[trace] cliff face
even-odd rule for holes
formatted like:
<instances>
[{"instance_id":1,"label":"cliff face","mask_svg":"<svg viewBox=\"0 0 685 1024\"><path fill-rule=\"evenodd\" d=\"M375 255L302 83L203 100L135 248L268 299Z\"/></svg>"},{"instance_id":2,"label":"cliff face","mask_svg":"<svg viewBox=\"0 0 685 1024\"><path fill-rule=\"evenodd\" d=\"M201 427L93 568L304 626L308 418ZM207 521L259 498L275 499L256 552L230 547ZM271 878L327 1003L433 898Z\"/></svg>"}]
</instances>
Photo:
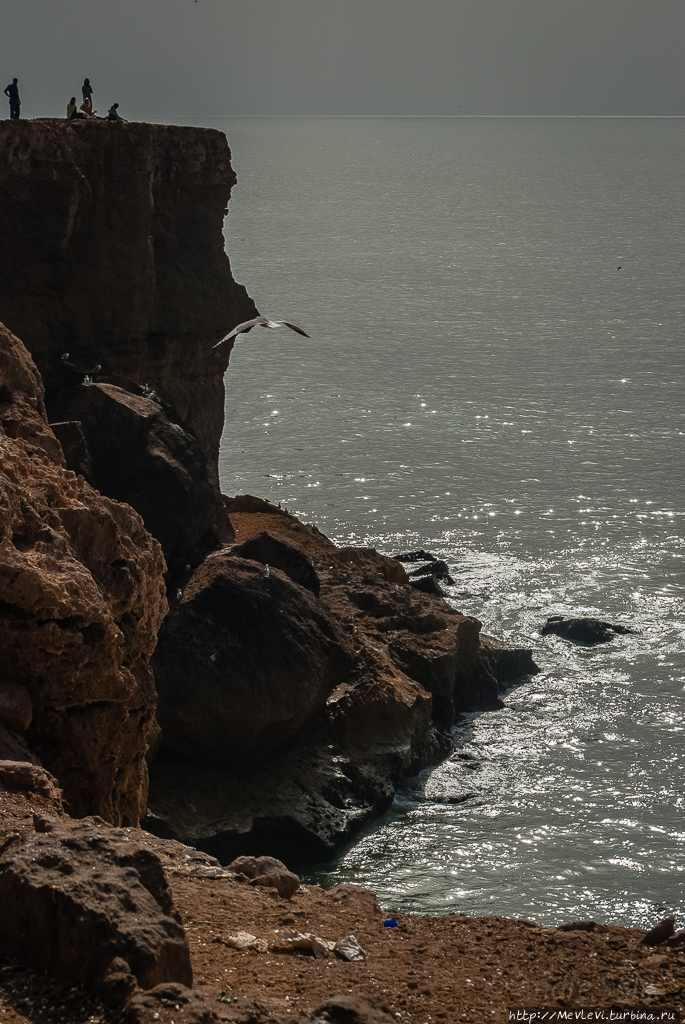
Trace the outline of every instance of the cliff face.
<instances>
[{"instance_id":1,"label":"cliff face","mask_svg":"<svg viewBox=\"0 0 685 1024\"><path fill-rule=\"evenodd\" d=\"M60 357L69 351L71 362L85 371L100 363L105 376L122 374L151 389L174 408L203 446L217 487L217 461L224 414L224 376L230 352L228 344L215 351L211 346L235 324L257 314L245 289L234 282L221 228L235 177L226 138L220 131L141 124L47 121L0 121L0 320L27 345L44 380L48 403L55 392L74 383Z\"/></svg>"},{"instance_id":2,"label":"cliff face","mask_svg":"<svg viewBox=\"0 0 685 1024\"><path fill-rule=\"evenodd\" d=\"M0 416L2 448L0 559L0 755L17 760L39 760L58 778L73 815L97 813L113 822L136 823L146 807L146 757L158 690L161 748L152 768L149 827L231 856L236 852L326 854L392 801L397 782L447 754L455 713L499 706L498 682L536 669L526 652L506 664L494 640L483 655L479 622L451 609L434 579L410 580L400 562L369 549L339 548L313 528L258 498L221 499L218 483L218 450L223 421L225 371L231 347L211 345L256 308L231 275L220 229L234 178L225 136L208 130L94 122L0 122L0 316L21 336L43 375L46 391L20 342L7 331L0 334ZM162 551L166 555L172 612L166 616Z\"/></svg>"},{"instance_id":3,"label":"cliff face","mask_svg":"<svg viewBox=\"0 0 685 1024\"><path fill-rule=\"evenodd\" d=\"M60 446L47 425L40 377L22 343L0 325L0 649L2 656L0 695L23 696L24 715L9 717L0 699L0 721L11 724L11 730L0 724L0 753L20 761L38 758L58 778L73 815L96 813L116 823L136 824L145 810L147 797L146 749L154 720L156 697L149 661L166 608L163 579L164 564L159 545L147 533L139 516L129 507L107 499L66 469Z\"/></svg>"}]
</instances>

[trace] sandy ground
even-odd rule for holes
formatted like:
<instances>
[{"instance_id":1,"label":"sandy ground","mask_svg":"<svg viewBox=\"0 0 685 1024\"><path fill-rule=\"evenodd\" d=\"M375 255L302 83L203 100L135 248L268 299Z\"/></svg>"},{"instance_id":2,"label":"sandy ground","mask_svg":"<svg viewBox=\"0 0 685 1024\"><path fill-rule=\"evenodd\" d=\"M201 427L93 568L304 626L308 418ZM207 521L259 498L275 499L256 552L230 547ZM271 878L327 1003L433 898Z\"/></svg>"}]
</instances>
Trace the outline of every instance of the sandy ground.
<instances>
[{"instance_id":1,"label":"sandy ground","mask_svg":"<svg viewBox=\"0 0 685 1024\"><path fill-rule=\"evenodd\" d=\"M255 1024L278 1021L301 1021L330 996L351 994L376 996L399 1023L426 1024L433 1022L505 1022L511 1008L602 1008L626 1011L655 1013L655 1021L685 1019L685 944L653 947L642 945L643 931L607 926L556 929L499 917L471 918L455 913L440 917L399 915L396 928L384 926L384 915L371 892L347 884L327 892L315 886L302 886L290 901L280 898L275 890L223 878L195 877L176 868L168 878L189 939L197 989L222 1021ZM0 1024L64 1022L71 1024L109 1024L117 1019L83 989L60 987L59 982L35 975L6 958L0 960ZM368 956L363 962L345 962L333 953L324 959L282 947L273 930L289 928L333 942L352 933ZM30 828L32 811L51 808L39 796L3 796L0 818L0 835ZM243 931L265 941L266 951L234 949L231 937ZM136 831L135 836L164 855L165 841ZM613 1019L636 1020L630 1013Z\"/></svg>"}]
</instances>

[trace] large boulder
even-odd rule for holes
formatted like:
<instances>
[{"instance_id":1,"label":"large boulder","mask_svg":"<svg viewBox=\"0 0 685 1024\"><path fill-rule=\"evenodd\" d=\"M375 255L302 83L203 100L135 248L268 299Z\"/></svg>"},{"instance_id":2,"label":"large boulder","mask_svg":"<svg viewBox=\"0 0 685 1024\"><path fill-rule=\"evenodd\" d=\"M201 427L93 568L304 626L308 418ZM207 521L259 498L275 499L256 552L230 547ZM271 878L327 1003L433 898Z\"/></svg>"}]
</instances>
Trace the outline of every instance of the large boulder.
<instances>
[{"instance_id":1,"label":"large boulder","mask_svg":"<svg viewBox=\"0 0 685 1024\"><path fill-rule=\"evenodd\" d=\"M347 636L307 590L294 584L284 573L222 551L211 556L193 573L161 629L153 664L159 695L158 715L166 747L196 763L226 770L243 770L267 759L302 727L305 721L322 708L334 687L349 673L355 658Z\"/></svg>"},{"instance_id":2,"label":"large boulder","mask_svg":"<svg viewBox=\"0 0 685 1024\"><path fill-rule=\"evenodd\" d=\"M47 426L41 380L23 344L0 325L0 645L3 677L28 695L32 718L22 738L30 751L59 780L73 815L96 813L116 823L136 824L147 805L146 747L154 718L155 692L149 661L167 605L163 577L165 567L159 544L146 531L139 515L127 506L108 499L66 469L59 444Z\"/></svg>"},{"instance_id":3,"label":"large boulder","mask_svg":"<svg viewBox=\"0 0 685 1024\"><path fill-rule=\"evenodd\" d=\"M370 548L339 548L316 529L263 500L245 495L225 501L238 542L231 552L211 556L193 576L161 632L154 668L160 685L160 717L167 746L152 765L150 811L144 826L157 834L196 844L227 862L240 854L259 855L265 850L285 860L328 857L373 815L389 807L400 780L445 756L451 749L451 728L459 712L501 707L498 691L519 665L524 673L536 670L528 651L511 655L481 644L479 620L456 612L441 598L415 591L401 563ZM323 620L354 652L354 661L335 661L340 677L322 705L313 700L296 730L290 721L286 733L266 727L264 706L273 722L286 718L286 707L274 714L274 699L298 709L297 689L312 682L312 644ZM235 757L258 737L259 751ZM306 584L317 574L318 600ZM242 695L236 708L229 703L235 693Z\"/></svg>"},{"instance_id":4,"label":"large boulder","mask_svg":"<svg viewBox=\"0 0 685 1024\"><path fill-rule=\"evenodd\" d=\"M166 981L192 985L192 972L188 943L158 855L125 836L117 838L90 819L75 829L68 820L36 815L34 819L39 830L25 842L14 843L0 858L0 899L3 909L3 926L0 930L0 946L8 953L42 971L58 974L72 984L102 985L112 961L123 961L140 988L149 989Z\"/></svg>"},{"instance_id":5,"label":"large boulder","mask_svg":"<svg viewBox=\"0 0 685 1024\"><path fill-rule=\"evenodd\" d=\"M173 422L159 401L109 383L89 382L61 393L50 405L50 413L61 421L78 421L87 447L94 482L101 493L132 506L142 517L147 529L160 542L172 576L181 571L186 563L196 564L210 551L219 546L216 528L218 516L225 516L218 492L211 483L205 454L198 440L178 422Z\"/></svg>"}]
</instances>

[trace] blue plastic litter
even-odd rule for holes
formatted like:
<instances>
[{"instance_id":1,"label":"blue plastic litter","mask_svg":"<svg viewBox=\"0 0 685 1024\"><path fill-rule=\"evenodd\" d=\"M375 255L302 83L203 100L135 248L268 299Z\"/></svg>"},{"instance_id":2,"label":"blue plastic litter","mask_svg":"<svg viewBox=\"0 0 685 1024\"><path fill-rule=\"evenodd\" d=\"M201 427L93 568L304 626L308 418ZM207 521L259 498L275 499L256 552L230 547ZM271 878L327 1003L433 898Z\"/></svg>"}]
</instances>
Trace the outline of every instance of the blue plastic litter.
<instances>
[{"instance_id":1,"label":"blue plastic litter","mask_svg":"<svg viewBox=\"0 0 685 1024\"><path fill-rule=\"evenodd\" d=\"M394 928L398 927L398 923L396 919L387 919L383 921L383 926L389 928Z\"/></svg>"}]
</instances>

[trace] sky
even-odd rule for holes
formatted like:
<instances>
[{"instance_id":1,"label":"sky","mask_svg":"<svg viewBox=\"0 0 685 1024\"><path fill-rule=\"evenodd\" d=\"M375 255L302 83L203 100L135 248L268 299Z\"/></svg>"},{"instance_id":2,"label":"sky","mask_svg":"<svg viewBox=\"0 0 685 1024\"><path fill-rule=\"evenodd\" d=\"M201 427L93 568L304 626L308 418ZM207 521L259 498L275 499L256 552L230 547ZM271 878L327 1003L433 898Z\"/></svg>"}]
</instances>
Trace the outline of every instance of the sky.
<instances>
[{"instance_id":1,"label":"sky","mask_svg":"<svg viewBox=\"0 0 685 1024\"><path fill-rule=\"evenodd\" d=\"M68 99L79 92L85 76L93 82L95 103L101 114L116 100L124 116L135 120L259 114L484 115L685 115L685 0L196 0L0 0L0 87L18 77L24 117L63 116Z\"/></svg>"}]
</instances>

